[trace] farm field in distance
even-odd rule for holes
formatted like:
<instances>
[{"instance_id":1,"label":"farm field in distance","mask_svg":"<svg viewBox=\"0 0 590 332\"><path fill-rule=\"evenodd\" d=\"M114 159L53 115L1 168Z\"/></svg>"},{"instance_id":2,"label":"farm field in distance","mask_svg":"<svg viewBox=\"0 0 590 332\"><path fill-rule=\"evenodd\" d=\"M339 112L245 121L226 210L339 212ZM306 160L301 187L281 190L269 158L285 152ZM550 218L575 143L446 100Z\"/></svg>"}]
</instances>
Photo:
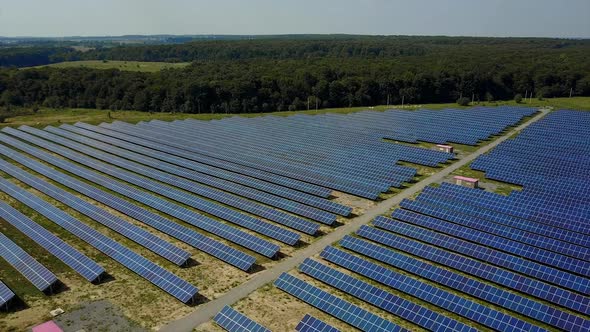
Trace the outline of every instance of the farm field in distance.
<instances>
[{"instance_id":1,"label":"farm field in distance","mask_svg":"<svg viewBox=\"0 0 590 332\"><path fill-rule=\"evenodd\" d=\"M79 61L71 61L55 63L47 65L32 67L28 68L39 68L45 67L64 68L80 68L103 69L117 69L123 71L147 72L152 73L167 69L174 69L183 68L189 65L190 63L183 62L179 63L157 62L133 61L103 60L81 60ZM21 69L26 70L27 68L23 68Z\"/></svg>"}]
</instances>

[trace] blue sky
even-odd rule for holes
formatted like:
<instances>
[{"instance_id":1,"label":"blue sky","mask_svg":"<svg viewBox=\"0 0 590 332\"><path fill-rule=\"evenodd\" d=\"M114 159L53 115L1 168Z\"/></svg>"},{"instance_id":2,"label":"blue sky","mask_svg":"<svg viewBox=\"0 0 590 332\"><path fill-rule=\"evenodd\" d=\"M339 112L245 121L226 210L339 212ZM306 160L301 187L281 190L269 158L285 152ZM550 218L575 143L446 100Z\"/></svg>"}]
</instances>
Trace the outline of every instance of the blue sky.
<instances>
[{"instance_id":1,"label":"blue sky","mask_svg":"<svg viewBox=\"0 0 590 332\"><path fill-rule=\"evenodd\" d=\"M82 36L140 34L252 34L331 33L404 35L523 36L546 37L590 37L590 0L404 0L297 0L242 0L169 0L165 1L143 0L0 0L0 36Z\"/></svg>"}]
</instances>

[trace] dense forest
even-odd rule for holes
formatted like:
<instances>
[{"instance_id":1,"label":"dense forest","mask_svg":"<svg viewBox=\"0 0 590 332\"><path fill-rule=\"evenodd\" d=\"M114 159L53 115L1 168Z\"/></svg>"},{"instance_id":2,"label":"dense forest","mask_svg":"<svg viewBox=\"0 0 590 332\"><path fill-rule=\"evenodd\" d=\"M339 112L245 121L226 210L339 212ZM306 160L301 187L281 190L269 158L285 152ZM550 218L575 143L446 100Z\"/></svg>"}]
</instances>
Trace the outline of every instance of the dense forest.
<instances>
[{"instance_id":1,"label":"dense forest","mask_svg":"<svg viewBox=\"0 0 590 332\"><path fill-rule=\"evenodd\" d=\"M390 103L454 102L461 96L481 100L507 100L531 90L538 98L574 95L590 96L590 40L519 38L419 37L354 37L346 36L314 38L310 36L305 38L272 38L249 40L196 41L183 44L101 47L81 52L66 47L0 48L0 91L0 106L5 108L26 106L69 107L112 109L131 109L156 112L223 113L263 112L349 106L366 106ZM101 60L193 62L184 69L170 69L155 73L128 72L82 68L49 68L15 69L19 67L62 61Z\"/></svg>"}]
</instances>

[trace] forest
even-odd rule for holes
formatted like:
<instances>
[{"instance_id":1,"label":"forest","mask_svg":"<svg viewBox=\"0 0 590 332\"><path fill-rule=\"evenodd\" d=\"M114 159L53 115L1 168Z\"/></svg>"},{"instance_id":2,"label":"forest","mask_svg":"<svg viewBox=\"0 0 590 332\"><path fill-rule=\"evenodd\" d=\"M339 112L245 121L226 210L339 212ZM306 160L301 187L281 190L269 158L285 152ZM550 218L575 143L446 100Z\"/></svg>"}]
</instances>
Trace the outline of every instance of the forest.
<instances>
[{"instance_id":1,"label":"forest","mask_svg":"<svg viewBox=\"0 0 590 332\"><path fill-rule=\"evenodd\" d=\"M513 99L516 94L532 93L537 98L561 97L570 95L590 96L590 40L518 38L425 37L307 36L239 40L195 41L179 44L101 47L80 51L65 46L7 47L0 48L0 106L6 112L22 107L89 108L159 112L210 113L240 113L374 105L383 104L454 102L461 97L485 101ZM83 68L18 68L57 62L75 60L192 62L190 66L178 69L168 69L153 73Z\"/></svg>"}]
</instances>

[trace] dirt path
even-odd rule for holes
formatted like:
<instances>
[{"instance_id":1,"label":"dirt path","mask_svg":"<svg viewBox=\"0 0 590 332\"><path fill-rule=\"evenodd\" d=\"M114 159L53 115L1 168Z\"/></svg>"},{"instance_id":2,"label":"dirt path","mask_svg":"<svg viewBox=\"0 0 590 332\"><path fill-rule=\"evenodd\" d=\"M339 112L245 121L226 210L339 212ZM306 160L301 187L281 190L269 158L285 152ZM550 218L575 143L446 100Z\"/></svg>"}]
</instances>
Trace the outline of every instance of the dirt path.
<instances>
[{"instance_id":1,"label":"dirt path","mask_svg":"<svg viewBox=\"0 0 590 332\"><path fill-rule=\"evenodd\" d=\"M266 284L274 281L281 273L286 272L296 267L306 258L317 254L327 246L337 241L346 235L356 231L361 226L367 224L377 216L383 214L406 198L410 197L431 184L440 182L449 174L472 161L480 155L487 152L517 132L540 119L547 114L550 110L542 110L538 115L507 133L493 142L479 149L437 173L415 184L409 188L394 196L381 202L364 214L353 219L349 222L305 248L297 252L291 257L279 263L245 283L231 290L221 297L199 306L194 312L163 327L160 331L167 332L189 332L198 326L208 321L226 305L230 305L247 296L252 292Z\"/></svg>"}]
</instances>

